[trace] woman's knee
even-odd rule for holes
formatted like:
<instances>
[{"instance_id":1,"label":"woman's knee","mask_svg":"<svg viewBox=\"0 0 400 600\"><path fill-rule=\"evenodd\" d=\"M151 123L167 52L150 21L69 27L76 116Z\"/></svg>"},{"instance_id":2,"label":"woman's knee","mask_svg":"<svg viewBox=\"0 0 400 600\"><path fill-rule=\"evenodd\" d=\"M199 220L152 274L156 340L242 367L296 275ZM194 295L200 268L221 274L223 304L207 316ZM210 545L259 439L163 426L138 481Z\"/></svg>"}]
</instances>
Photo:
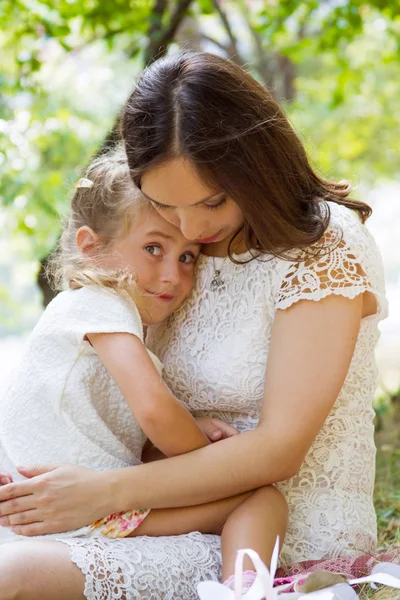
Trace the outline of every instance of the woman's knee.
<instances>
[{"instance_id":1,"label":"woman's knee","mask_svg":"<svg viewBox=\"0 0 400 600\"><path fill-rule=\"evenodd\" d=\"M84 577L77 567L71 562L67 546L57 542L29 540L28 541L14 542L0 546L0 600L44 600L56 598L60 600L83 600Z\"/></svg>"},{"instance_id":2,"label":"woman's knee","mask_svg":"<svg viewBox=\"0 0 400 600\"><path fill-rule=\"evenodd\" d=\"M23 567L24 561L23 553L19 554L17 550L17 542L13 543L10 543L0 546L0 596L1 600L16 600L20 597L21 585L24 579Z\"/></svg>"}]
</instances>

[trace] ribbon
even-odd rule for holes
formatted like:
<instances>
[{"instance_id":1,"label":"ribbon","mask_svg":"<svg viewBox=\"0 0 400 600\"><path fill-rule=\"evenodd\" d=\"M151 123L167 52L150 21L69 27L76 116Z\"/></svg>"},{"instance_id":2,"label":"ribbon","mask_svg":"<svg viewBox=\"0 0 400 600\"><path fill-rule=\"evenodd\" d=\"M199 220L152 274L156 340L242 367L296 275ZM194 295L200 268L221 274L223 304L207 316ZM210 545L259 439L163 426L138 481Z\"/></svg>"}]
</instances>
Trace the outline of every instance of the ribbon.
<instances>
[{"instance_id":1,"label":"ribbon","mask_svg":"<svg viewBox=\"0 0 400 600\"><path fill-rule=\"evenodd\" d=\"M235 585L233 590L222 584L214 581L208 581L199 583L197 588L200 600L292 600L303 598L310 600L357 600L358 596L352 586L364 583L370 583L373 588L378 584L400 589L400 566L393 563L382 563L375 565L370 575L331 586L310 593L286 592L292 583L285 584L277 587L273 587L275 575L278 563L279 545L279 536L276 541L269 570L255 551L250 549L239 550L235 562ZM246 555L250 557L255 568L256 576L254 583L246 592L242 594L243 569L243 562Z\"/></svg>"}]
</instances>

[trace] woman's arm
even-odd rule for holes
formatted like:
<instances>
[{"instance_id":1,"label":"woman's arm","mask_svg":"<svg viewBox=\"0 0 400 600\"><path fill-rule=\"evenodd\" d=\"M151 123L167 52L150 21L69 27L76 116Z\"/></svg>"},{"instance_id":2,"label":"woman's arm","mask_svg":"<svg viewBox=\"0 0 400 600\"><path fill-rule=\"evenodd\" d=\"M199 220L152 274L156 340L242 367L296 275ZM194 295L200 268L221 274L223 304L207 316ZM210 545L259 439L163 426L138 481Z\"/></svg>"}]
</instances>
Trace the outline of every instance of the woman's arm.
<instances>
[{"instance_id":1,"label":"woman's arm","mask_svg":"<svg viewBox=\"0 0 400 600\"><path fill-rule=\"evenodd\" d=\"M145 347L138 337L127 333L96 333L86 335L103 364L118 386L140 426L147 436L160 451L167 456L173 456L201 448L209 443L208 439L197 424L195 420L171 393L153 363Z\"/></svg>"},{"instance_id":2,"label":"woman's arm","mask_svg":"<svg viewBox=\"0 0 400 600\"><path fill-rule=\"evenodd\" d=\"M223 439L239 434L239 431L234 427L228 423L217 418L207 417L200 417L195 419L197 424L212 444ZM161 460L167 458L160 450L156 448L152 442L148 439L143 447L141 459L143 463L152 462L156 460ZM10 483L12 479L8 481L4 481L4 483ZM0 472L0 484L1 482L2 475Z\"/></svg>"},{"instance_id":3,"label":"woman's arm","mask_svg":"<svg viewBox=\"0 0 400 600\"><path fill-rule=\"evenodd\" d=\"M298 471L308 450L331 410L345 379L353 354L362 315L362 295L352 300L339 296L332 295L321 301L300 301L285 311L278 311L274 322L266 372L264 398L259 425L254 431L235 436L185 455L153 463L125 469L97 473L72 466L64 466L22 483L13 483L0 489L0 515L13 515L10 520L13 524L35 523L17 529L21 534L32 535L77 528L110 513L136 507L168 507L199 504L230 496L288 478ZM21 471L31 476L39 471Z\"/></svg>"}]
</instances>

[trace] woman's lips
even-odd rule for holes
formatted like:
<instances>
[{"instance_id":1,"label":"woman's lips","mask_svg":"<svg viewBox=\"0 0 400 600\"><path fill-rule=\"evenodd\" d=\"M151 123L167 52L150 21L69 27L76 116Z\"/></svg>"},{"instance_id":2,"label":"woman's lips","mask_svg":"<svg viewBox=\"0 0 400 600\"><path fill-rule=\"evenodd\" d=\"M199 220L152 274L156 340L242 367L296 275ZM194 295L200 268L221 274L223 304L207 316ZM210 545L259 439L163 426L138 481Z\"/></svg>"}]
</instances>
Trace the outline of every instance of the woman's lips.
<instances>
[{"instance_id":1,"label":"woman's lips","mask_svg":"<svg viewBox=\"0 0 400 600\"><path fill-rule=\"evenodd\" d=\"M211 243L217 240L221 232L221 230L214 235L210 237L202 239L197 239L196 242L202 244L206 244Z\"/></svg>"}]
</instances>

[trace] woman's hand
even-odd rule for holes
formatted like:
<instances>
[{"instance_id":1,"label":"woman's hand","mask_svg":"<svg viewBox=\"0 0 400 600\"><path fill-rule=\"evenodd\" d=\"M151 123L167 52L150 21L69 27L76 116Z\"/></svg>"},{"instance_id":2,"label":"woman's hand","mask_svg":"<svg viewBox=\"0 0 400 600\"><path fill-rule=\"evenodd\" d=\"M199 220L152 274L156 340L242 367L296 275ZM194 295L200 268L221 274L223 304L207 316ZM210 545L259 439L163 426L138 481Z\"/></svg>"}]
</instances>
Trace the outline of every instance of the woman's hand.
<instances>
[{"instance_id":1,"label":"woman's hand","mask_svg":"<svg viewBox=\"0 0 400 600\"><path fill-rule=\"evenodd\" d=\"M202 417L196 419L197 424L210 441L213 442L219 441L233 436L239 434L239 431L234 427L228 423L221 420L217 418Z\"/></svg>"},{"instance_id":2,"label":"woman's hand","mask_svg":"<svg viewBox=\"0 0 400 600\"><path fill-rule=\"evenodd\" d=\"M15 533L29 536L63 532L85 526L113 512L106 507L105 498L111 496L106 471L96 471L86 468L68 464L25 468L18 468L19 472L29 479L0 486L0 525L10 527Z\"/></svg>"},{"instance_id":3,"label":"woman's hand","mask_svg":"<svg viewBox=\"0 0 400 600\"><path fill-rule=\"evenodd\" d=\"M11 475L9 473L1 472L0 473L0 486L12 483L13 480Z\"/></svg>"}]
</instances>

